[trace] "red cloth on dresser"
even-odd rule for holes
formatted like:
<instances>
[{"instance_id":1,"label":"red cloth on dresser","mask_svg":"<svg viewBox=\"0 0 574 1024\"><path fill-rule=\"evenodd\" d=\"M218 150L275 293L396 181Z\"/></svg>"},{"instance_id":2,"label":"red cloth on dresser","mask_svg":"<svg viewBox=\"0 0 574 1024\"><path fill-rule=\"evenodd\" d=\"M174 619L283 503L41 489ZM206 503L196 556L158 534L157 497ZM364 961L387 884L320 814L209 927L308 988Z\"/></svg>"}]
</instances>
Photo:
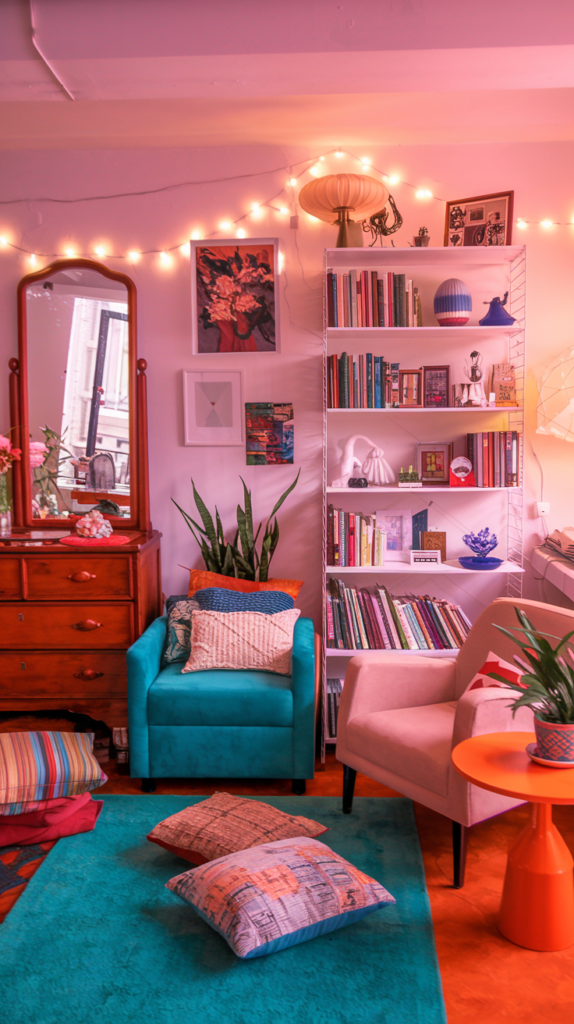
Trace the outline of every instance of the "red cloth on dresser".
<instances>
[{"instance_id":1,"label":"red cloth on dresser","mask_svg":"<svg viewBox=\"0 0 574 1024\"><path fill-rule=\"evenodd\" d=\"M58 798L50 801L48 806L16 815L0 815L0 847L12 845L26 845L45 842L93 830L103 807L103 801L92 800L91 792L75 796Z\"/></svg>"}]
</instances>

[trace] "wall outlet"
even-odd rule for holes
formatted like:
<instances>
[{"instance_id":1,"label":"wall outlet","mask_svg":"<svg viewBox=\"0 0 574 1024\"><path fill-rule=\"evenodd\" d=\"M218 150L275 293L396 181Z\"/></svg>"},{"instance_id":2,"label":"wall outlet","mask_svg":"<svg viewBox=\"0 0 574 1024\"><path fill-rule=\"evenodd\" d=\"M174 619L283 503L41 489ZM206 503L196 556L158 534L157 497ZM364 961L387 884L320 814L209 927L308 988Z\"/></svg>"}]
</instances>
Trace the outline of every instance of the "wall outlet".
<instances>
[{"instance_id":1,"label":"wall outlet","mask_svg":"<svg viewBox=\"0 0 574 1024\"><path fill-rule=\"evenodd\" d=\"M538 501L535 506L537 516L539 518L548 516L550 512L550 503L548 502Z\"/></svg>"}]
</instances>

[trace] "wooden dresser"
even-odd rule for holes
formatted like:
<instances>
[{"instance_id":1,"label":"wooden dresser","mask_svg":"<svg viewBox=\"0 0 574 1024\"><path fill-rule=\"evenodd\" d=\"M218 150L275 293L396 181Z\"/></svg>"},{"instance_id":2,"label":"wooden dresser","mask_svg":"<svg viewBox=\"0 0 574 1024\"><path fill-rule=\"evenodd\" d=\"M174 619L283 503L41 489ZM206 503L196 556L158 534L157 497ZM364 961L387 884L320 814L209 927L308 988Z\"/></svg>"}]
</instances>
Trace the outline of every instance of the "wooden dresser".
<instances>
[{"instance_id":1,"label":"wooden dresser","mask_svg":"<svg viewBox=\"0 0 574 1024\"><path fill-rule=\"evenodd\" d=\"M72 548L56 542L37 546L0 543L0 711L64 710L87 714L111 727L127 725L127 701L126 650L161 611L160 534L153 530L149 534L131 533L131 544L113 548Z\"/></svg>"}]
</instances>

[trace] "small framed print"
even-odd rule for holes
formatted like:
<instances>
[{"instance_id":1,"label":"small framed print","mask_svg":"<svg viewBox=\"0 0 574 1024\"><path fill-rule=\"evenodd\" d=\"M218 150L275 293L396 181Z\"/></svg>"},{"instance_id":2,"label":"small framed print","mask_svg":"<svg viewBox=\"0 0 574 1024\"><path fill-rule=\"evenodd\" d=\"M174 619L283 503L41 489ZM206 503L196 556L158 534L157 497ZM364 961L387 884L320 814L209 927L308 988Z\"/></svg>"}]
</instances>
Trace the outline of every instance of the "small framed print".
<instances>
[{"instance_id":1,"label":"small framed print","mask_svg":"<svg viewBox=\"0 0 574 1024\"><path fill-rule=\"evenodd\" d=\"M422 548L426 553L435 552L439 554L443 563L446 561L446 531L431 530L422 533Z\"/></svg>"},{"instance_id":2,"label":"small framed print","mask_svg":"<svg viewBox=\"0 0 574 1024\"><path fill-rule=\"evenodd\" d=\"M399 371L399 403L400 407L413 408L423 408L423 392L422 385L423 371L419 369L417 370L404 369Z\"/></svg>"},{"instance_id":3,"label":"small framed print","mask_svg":"<svg viewBox=\"0 0 574 1024\"><path fill-rule=\"evenodd\" d=\"M451 442L445 443L418 442L416 447L417 467L419 478L424 485L433 485L448 486L449 480L450 464L452 460L452 452L453 446Z\"/></svg>"},{"instance_id":4,"label":"small framed print","mask_svg":"<svg viewBox=\"0 0 574 1024\"><path fill-rule=\"evenodd\" d=\"M192 350L197 354L268 352L279 352L278 312L279 308L279 239L260 238L256 239L218 239L211 243L204 240L191 242L192 324Z\"/></svg>"},{"instance_id":5,"label":"small framed print","mask_svg":"<svg viewBox=\"0 0 574 1024\"><path fill-rule=\"evenodd\" d=\"M241 371L183 371L184 427L184 444L192 446L238 446L244 444L244 427Z\"/></svg>"},{"instance_id":6,"label":"small framed print","mask_svg":"<svg viewBox=\"0 0 574 1024\"><path fill-rule=\"evenodd\" d=\"M412 513L404 509L393 509L376 511L376 525L386 533L386 543L384 555L385 561L406 561L412 544Z\"/></svg>"},{"instance_id":7,"label":"small framed print","mask_svg":"<svg viewBox=\"0 0 574 1024\"><path fill-rule=\"evenodd\" d=\"M423 373L423 400L425 408L444 408L449 407L449 388L450 368L447 364L440 366L424 366L422 371Z\"/></svg>"},{"instance_id":8,"label":"small framed print","mask_svg":"<svg viewBox=\"0 0 574 1024\"><path fill-rule=\"evenodd\" d=\"M512 234L514 191L504 192L448 202L446 208L444 245L448 247L475 246L503 246L511 244Z\"/></svg>"}]
</instances>

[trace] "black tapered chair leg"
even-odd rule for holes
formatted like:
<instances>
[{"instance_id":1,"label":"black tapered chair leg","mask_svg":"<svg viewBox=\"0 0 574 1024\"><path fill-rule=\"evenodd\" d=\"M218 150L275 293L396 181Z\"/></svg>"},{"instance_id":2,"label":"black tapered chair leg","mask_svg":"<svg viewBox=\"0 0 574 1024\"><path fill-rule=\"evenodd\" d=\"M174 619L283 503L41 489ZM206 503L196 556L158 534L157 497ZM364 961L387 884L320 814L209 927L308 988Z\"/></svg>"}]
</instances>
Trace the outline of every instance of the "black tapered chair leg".
<instances>
[{"instance_id":1,"label":"black tapered chair leg","mask_svg":"<svg viewBox=\"0 0 574 1024\"><path fill-rule=\"evenodd\" d=\"M453 849L454 888L458 889L462 888L464 884L468 837L470 829L453 820L452 825Z\"/></svg>"},{"instance_id":2,"label":"black tapered chair leg","mask_svg":"<svg viewBox=\"0 0 574 1024\"><path fill-rule=\"evenodd\" d=\"M342 807L343 813L347 814L351 813L353 800L354 790L357 772L353 769L345 765L344 765L343 788L343 805Z\"/></svg>"},{"instance_id":3,"label":"black tapered chair leg","mask_svg":"<svg viewBox=\"0 0 574 1024\"><path fill-rule=\"evenodd\" d=\"M142 778L141 783L141 788L144 793L153 793L156 789L156 781L151 778Z\"/></svg>"},{"instance_id":4,"label":"black tapered chair leg","mask_svg":"<svg viewBox=\"0 0 574 1024\"><path fill-rule=\"evenodd\" d=\"M306 790L306 779L292 779L292 793L296 795L304 795Z\"/></svg>"}]
</instances>

